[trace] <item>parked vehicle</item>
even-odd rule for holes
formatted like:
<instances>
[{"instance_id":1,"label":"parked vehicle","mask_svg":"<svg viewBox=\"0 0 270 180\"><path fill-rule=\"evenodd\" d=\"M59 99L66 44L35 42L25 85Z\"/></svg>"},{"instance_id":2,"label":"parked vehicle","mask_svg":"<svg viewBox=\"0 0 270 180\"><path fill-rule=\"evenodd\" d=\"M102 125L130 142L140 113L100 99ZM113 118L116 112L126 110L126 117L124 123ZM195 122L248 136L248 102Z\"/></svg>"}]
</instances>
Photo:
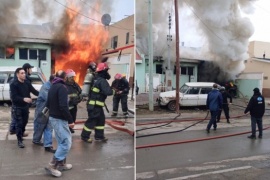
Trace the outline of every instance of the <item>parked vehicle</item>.
<instances>
[{"instance_id":1,"label":"parked vehicle","mask_svg":"<svg viewBox=\"0 0 270 180\"><path fill-rule=\"evenodd\" d=\"M180 89L179 96L180 96L179 101L180 106L201 106L206 105L206 101L208 93L211 91L214 83L212 82L188 82L183 85ZM160 106L167 106L168 109L174 111L176 106L176 92L175 90L173 91L169 91L161 93L160 94L158 99L156 100L158 101Z\"/></svg>"},{"instance_id":2,"label":"parked vehicle","mask_svg":"<svg viewBox=\"0 0 270 180\"><path fill-rule=\"evenodd\" d=\"M10 81L14 78L14 74L15 70L19 67L15 67L7 66L6 67L2 66L1 68L0 66L0 101L10 101ZM32 79L32 84L35 89L39 91L41 87L46 81L46 79L42 72L40 68L36 67L35 67L33 68L32 69L32 73L30 77L31 81ZM37 98L35 95L31 94L32 99L36 99Z\"/></svg>"}]
</instances>

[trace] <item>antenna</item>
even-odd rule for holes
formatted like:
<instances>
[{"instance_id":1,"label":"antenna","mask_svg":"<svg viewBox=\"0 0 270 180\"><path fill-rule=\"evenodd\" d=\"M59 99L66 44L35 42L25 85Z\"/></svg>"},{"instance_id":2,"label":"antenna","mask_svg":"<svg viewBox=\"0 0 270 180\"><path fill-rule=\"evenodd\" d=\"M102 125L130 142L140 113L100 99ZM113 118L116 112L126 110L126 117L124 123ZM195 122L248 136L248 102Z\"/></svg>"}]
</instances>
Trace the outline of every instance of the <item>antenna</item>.
<instances>
[{"instance_id":1,"label":"antenna","mask_svg":"<svg viewBox=\"0 0 270 180\"><path fill-rule=\"evenodd\" d=\"M104 14L101 19L102 24L106 27L107 25L108 27L111 21L111 16L108 14Z\"/></svg>"}]
</instances>

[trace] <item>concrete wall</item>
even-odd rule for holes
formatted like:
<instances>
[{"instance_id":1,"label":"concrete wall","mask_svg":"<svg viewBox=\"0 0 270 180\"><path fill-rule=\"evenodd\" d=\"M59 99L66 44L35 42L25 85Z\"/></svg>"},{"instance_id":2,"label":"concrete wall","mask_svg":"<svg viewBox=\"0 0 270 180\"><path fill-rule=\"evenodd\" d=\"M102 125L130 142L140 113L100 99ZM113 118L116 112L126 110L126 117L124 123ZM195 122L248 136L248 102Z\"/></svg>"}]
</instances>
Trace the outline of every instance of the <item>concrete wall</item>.
<instances>
[{"instance_id":1,"label":"concrete wall","mask_svg":"<svg viewBox=\"0 0 270 180\"><path fill-rule=\"evenodd\" d=\"M38 49L46 49L46 57L47 57L46 61L44 60L40 61L40 67L46 78L48 80L51 73L51 46L48 44L30 43L18 43L14 45L15 51L14 59L1 59L0 57L0 66L21 66L26 63L28 63L32 65L33 66L38 67L39 65L39 61L37 60L33 60L27 59L29 60L19 59L19 48Z\"/></svg>"},{"instance_id":2,"label":"concrete wall","mask_svg":"<svg viewBox=\"0 0 270 180\"><path fill-rule=\"evenodd\" d=\"M268 42L256 41L252 41L251 43L250 41L249 47L249 51L250 57L263 58L263 54L265 53L265 58L270 58L270 43Z\"/></svg>"}]
</instances>

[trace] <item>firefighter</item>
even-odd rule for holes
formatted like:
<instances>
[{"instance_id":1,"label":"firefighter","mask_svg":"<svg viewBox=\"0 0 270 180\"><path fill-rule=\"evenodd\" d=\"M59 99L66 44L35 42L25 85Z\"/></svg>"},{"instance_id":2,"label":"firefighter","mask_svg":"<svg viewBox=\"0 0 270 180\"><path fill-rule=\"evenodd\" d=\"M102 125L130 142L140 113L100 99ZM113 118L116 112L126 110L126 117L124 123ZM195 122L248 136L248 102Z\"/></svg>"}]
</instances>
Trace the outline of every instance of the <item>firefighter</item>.
<instances>
[{"instance_id":1,"label":"firefighter","mask_svg":"<svg viewBox=\"0 0 270 180\"><path fill-rule=\"evenodd\" d=\"M85 77L83 86L82 91L82 93L83 97L88 97L91 91L90 91L94 81L96 68L96 63L94 62L90 62L89 66L87 70L87 73Z\"/></svg>"},{"instance_id":2,"label":"firefighter","mask_svg":"<svg viewBox=\"0 0 270 180\"><path fill-rule=\"evenodd\" d=\"M221 95L222 93L223 100L222 109L219 112L217 118L217 123L220 122L220 118L222 111L223 108L225 115L225 116L227 120L227 123L230 123L229 117L230 119L229 112L228 100L227 100L229 97L230 101L230 105L232 102L232 98L230 94L226 91L225 92L225 87L222 86L220 89Z\"/></svg>"},{"instance_id":3,"label":"firefighter","mask_svg":"<svg viewBox=\"0 0 270 180\"><path fill-rule=\"evenodd\" d=\"M71 69L67 69L66 72L67 79L66 82L66 86L68 90L69 104L69 111L72 116L73 122L74 123L75 123L77 114L77 105L81 102L82 98L81 91L82 93L82 91L79 85L75 82L74 78L76 75L76 73ZM71 127L69 132L74 133L74 131Z\"/></svg>"},{"instance_id":4,"label":"firefighter","mask_svg":"<svg viewBox=\"0 0 270 180\"><path fill-rule=\"evenodd\" d=\"M128 109L127 102L128 96L127 96L129 92L129 84L125 77L125 74L121 74L123 75L117 73L115 76L115 80L112 83L112 88L117 92L113 97L113 111L111 115L112 116L117 116L119 103L121 100L121 105L124 117L128 117Z\"/></svg>"},{"instance_id":5,"label":"firefighter","mask_svg":"<svg viewBox=\"0 0 270 180\"><path fill-rule=\"evenodd\" d=\"M107 81L108 80L110 79L110 75L108 72L109 68L107 64L105 63L99 63L97 67L96 72L97 73L93 84L87 105L88 117L88 118L84 125L81 135L81 139L87 143L91 143L93 141L90 137L91 132L95 130L95 140L98 141L106 142L108 140L104 135L105 116L104 113L103 109L104 105L106 108L105 101L107 97L107 96L112 95L116 92L112 89Z\"/></svg>"}]
</instances>

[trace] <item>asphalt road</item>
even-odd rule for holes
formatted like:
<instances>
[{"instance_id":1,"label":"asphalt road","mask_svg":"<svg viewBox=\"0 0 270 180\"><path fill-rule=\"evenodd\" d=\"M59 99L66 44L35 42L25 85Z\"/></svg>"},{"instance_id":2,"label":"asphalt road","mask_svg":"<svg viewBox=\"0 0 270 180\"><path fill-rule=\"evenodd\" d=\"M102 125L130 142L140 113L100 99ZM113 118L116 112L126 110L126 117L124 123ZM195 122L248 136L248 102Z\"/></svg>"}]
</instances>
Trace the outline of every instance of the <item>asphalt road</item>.
<instances>
[{"instance_id":1,"label":"asphalt road","mask_svg":"<svg viewBox=\"0 0 270 180\"><path fill-rule=\"evenodd\" d=\"M251 140L247 138L248 134L219 139L210 140L183 144L149 148L141 149L136 149L136 163L137 179L198 179L269 179L270 171L269 173L270 163L270 158L269 154L270 150L270 129L264 131L263 139ZM250 126L242 127L220 128L207 134L205 130L206 129L185 131L184 132L157 136L142 138L137 139L137 146L149 144L153 144L165 142L170 142L207 137L211 137L239 132L250 131ZM265 121L269 121L269 119L265 119Z\"/></svg>"}]
</instances>

